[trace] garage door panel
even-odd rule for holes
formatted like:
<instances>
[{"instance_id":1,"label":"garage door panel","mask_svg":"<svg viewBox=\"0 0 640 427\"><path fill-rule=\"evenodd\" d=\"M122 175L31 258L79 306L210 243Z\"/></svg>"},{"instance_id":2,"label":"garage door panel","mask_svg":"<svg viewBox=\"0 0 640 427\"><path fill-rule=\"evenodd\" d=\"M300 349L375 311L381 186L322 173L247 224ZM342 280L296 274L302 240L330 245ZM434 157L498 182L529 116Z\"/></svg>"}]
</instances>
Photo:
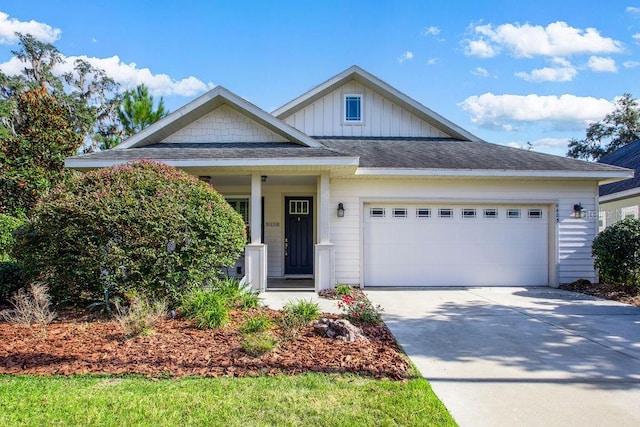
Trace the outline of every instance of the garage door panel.
<instances>
[{"instance_id":1,"label":"garage door panel","mask_svg":"<svg viewBox=\"0 0 640 427\"><path fill-rule=\"evenodd\" d=\"M482 206L458 207L430 205L412 206L386 205L374 205L384 208L384 217L372 218L369 214L371 205L365 205L364 257L365 286L415 286L546 285L548 281L548 216L546 207L511 206L489 207ZM392 215L396 207L406 208L407 217L399 218ZM437 216L440 208L451 209L452 217L444 218ZM431 211L431 217L420 217L416 214L419 209ZM484 217L484 209L495 211L495 216ZM509 209L519 214L519 217L508 217ZM463 217L464 208L472 216ZM529 209L534 209L533 217L529 217Z\"/></svg>"}]
</instances>

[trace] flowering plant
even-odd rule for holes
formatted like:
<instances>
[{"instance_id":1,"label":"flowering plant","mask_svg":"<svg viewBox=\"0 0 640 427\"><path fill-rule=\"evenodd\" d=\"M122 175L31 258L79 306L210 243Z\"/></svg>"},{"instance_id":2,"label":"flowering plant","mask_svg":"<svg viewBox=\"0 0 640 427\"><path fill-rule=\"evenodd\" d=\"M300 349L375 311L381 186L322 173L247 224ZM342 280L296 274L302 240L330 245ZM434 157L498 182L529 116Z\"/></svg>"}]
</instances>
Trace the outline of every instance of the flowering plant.
<instances>
[{"instance_id":1,"label":"flowering plant","mask_svg":"<svg viewBox=\"0 0 640 427\"><path fill-rule=\"evenodd\" d=\"M372 324L378 324L381 320L380 316L383 309L380 305L374 307L370 301L366 299L364 300L359 300L352 296L346 295L338 302L338 306L343 312L343 316L347 318L348 320L361 323Z\"/></svg>"}]
</instances>

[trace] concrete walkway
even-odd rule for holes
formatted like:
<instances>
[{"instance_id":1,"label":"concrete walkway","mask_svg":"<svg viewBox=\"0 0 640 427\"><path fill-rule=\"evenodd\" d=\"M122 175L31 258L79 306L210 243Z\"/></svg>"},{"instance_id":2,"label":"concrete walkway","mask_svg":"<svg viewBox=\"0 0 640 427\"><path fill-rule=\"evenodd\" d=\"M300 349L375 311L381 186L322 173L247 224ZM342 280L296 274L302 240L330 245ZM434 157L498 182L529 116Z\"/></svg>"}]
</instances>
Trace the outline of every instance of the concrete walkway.
<instances>
[{"instance_id":1,"label":"concrete walkway","mask_svg":"<svg viewBox=\"0 0 640 427\"><path fill-rule=\"evenodd\" d=\"M259 296L262 300L262 304L270 308L277 310L282 309L288 301L295 302L301 299L318 303L321 312L332 313L341 313L337 305L337 301L320 298L316 292L312 291L268 291L260 294Z\"/></svg>"},{"instance_id":2,"label":"concrete walkway","mask_svg":"<svg viewBox=\"0 0 640 427\"><path fill-rule=\"evenodd\" d=\"M415 290L365 290L370 300L384 308L383 318L401 345L461 426L640 426L640 308L597 299L579 294L548 288L473 288L457 290L442 288Z\"/></svg>"}]
</instances>

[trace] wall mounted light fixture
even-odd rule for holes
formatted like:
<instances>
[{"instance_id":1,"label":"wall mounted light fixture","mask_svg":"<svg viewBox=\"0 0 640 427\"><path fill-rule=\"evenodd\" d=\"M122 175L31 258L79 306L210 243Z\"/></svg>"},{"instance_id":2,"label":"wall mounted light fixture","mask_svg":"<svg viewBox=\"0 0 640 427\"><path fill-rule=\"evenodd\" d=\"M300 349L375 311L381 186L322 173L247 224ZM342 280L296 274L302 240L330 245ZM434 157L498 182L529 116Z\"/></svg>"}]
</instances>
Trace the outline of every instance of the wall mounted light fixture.
<instances>
[{"instance_id":1,"label":"wall mounted light fixture","mask_svg":"<svg viewBox=\"0 0 640 427\"><path fill-rule=\"evenodd\" d=\"M584 216L584 209L580 202L577 204L573 205L574 213L574 217L579 218L585 217Z\"/></svg>"},{"instance_id":2,"label":"wall mounted light fixture","mask_svg":"<svg viewBox=\"0 0 640 427\"><path fill-rule=\"evenodd\" d=\"M344 203L339 203L337 209L337 217L344 217L345 211L343 204Z\"/></svg>"},{"instance_id":3,"label":"wall mounted light fixture","mask_svg":"<svg viewBox=\"0 0 640 427\"><path fill-rule=\"evenodd\" d=\"M266 175L262 175L261 178L261 182L264 183L267 181L267 177Z\"/></svg>"}]
</instances>

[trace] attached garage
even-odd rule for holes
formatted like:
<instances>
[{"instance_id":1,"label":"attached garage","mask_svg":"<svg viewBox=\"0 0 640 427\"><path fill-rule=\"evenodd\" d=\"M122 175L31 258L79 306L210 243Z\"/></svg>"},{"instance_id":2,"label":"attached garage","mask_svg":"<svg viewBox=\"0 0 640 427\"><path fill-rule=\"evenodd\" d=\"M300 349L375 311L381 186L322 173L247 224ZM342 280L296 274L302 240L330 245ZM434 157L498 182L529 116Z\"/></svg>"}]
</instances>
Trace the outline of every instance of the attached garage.
<instances>
[{"instance_id":1,"label":"attached garage","mask_svg":"<svg viewBox=\"0 0 640 427\"><path fill-rule=\"evenodd\" d=\"M524 286L549 285L549 243L549 207L544 205L436 204L386 204L365 203L364 210L364 286Z\"/></svg>"}]
</instances>

